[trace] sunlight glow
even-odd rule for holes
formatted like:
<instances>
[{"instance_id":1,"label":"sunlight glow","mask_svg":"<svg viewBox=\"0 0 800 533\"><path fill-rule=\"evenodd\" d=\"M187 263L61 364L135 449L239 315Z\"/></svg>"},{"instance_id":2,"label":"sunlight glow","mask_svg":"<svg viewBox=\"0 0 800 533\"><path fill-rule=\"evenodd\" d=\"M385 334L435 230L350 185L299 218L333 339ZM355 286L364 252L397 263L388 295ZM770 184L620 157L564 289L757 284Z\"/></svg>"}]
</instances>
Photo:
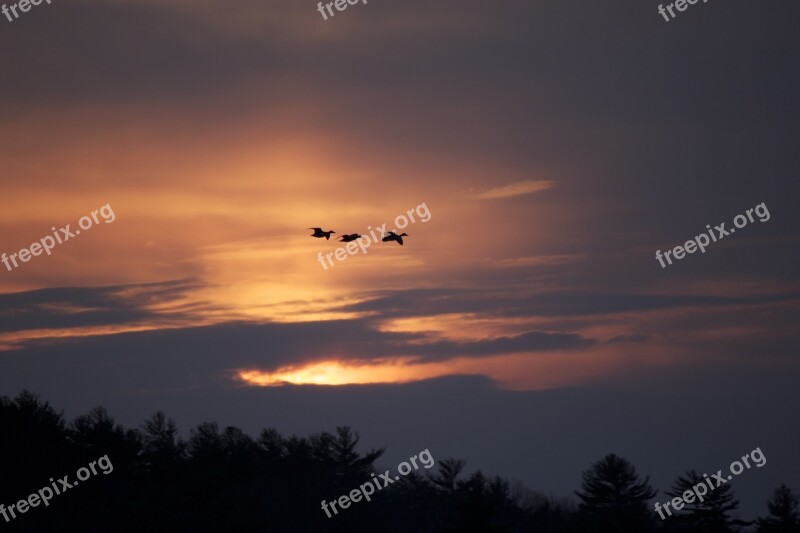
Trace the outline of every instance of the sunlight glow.
<instances>
[{"instance_id":1,"label":"sunlight glow","mask_svg":"<svg viewBox=\"0 0 800 533\"><path fill-rule=\"evenodd\" d=\"M289 384L334 385L385 383L401 383L437 377L452 373L452 367L443 363L409 364L410 358L404 358L391 361L383 361L363 363L332 361L315 362L304 366L288 366L282 367L273 372L267 372L256 370L240 370L237 374L238 379L251 386L277 386Z\"/></svg>"},{"instance_id":2,"label":"sunlight glow","mask_svg":"<svg viewBox=\"0 0 800 533\"><path fill-rule=\"evenodd\" d=\"M521 353L482 358L463 357L441 361L420 363L415 357L404 357L364 361L330 360L312 362L305 364L284 366L272 371L253 369L238 369L233 377L247 386L315 385L332 386L367 384L405 383L449 376L482 376L498 387L509 390L540 390L592 382L630 364L638 352L638 346L631 347L631 352L627 353L624 346L610 344L607 349L593 352ZM565 360L573 363L565 366Z\"/></svg>"}]
</instances>

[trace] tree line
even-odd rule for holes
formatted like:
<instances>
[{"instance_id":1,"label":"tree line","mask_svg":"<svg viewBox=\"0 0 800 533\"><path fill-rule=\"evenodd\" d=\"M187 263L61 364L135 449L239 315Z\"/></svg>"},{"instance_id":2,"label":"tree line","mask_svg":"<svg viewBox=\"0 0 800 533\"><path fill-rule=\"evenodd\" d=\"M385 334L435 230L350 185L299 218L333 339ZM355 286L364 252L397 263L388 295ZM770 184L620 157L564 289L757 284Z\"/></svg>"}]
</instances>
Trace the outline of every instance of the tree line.
<instances>
[{"instance_id":1,"label":"tree line","mask_svg":"<svg viewBox=\"0 0 800 533\"><path fill-rule=\"evenodd\" d=\"M303 437L282 435L274 429L264 429L256 439L233 427L220 428L216 423L204 423L191 430L189 440L180 438L176 423L162 412L155 413L137 429L123 428L101 406L69 422L46 401L26 390L13 399L0 396L0 503L9 506L50 484L49 480L69 475L74 480L76 469L106 454L113 464L113 473L93 477L54 499L48 507L35 507L7 523L0 515L0 530L31 532L287 531L488 532L619 533L676 532L721 533L752 531L760 533L800 533L798 498L785 484L777 488L768 500L769 515L748 522L733 518L739 504L730 485L721 486L662 521L654 512L652 501L656 494L647 477L641 477L630 462L614 454L605 455L586 469L574 498L557 499L529 489L517 482L465 470L465 460L441 459L428 471L412 472L376 494L370 502L363 501L330 518L321 510L320 501L337 498L383 472L376 464L386 448L357 452L358 434L347 426ZM691 470L678 477L665 495L678 497L702 478Z\"/></svg>"}]
</instances>

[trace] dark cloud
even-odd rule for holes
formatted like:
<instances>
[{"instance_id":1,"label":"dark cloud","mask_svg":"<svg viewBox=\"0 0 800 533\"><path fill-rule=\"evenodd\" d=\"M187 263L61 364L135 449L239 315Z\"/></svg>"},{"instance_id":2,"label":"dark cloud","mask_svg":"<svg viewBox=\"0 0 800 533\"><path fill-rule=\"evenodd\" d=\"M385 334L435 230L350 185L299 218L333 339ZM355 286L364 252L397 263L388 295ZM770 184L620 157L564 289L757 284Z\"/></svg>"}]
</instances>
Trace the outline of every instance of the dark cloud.
<instances>
[{"instance_id":1,"label":"dark cloud","mask_svg":"<svg viewBox=\"0 0 800 533\"><path fill-rule=\"evenodd\" d=\"M578 335L530 332L515 336L469 342L431 341L423 334L381 332L371 328L371 322L364 320L291 323L228 323L202 327L175 328L73 338L24 341L22 348L4 351L0 364L0 387L20 383L38 383L43 386L66 375L74 376L73 382L96 388L156 390L198 386L211 388L233 386L233 371L240 368L275 369L281 366L325 359L377 359L395 356L414 356L418 362L440 361L458 357L487 357L517 352L531 352L588 348L595 343ZM95 381L98 374L103 376L102 382Z\"/></svg>"},{"instance_id":2,"label":"dark cloud","mask_svg":"<svg viewBox=\"0 0 800 533\"><path fill-rule=\"evenodd\" d=\"M93 326L126 325L152 320L173 320L187 319L193 316L189 309L167 312L152 310L154 305L174 302L197 288L199 283L188 280L154 283L98 287L68 287L52 288L0 295L0 331L11 331L72 328Z\"/></svg>"},{"instance_id":3,"label":"dark cloud","mask_svg":"<svg viewBox=\"0 0 800 533\"><path fill-rule=\"evenodd\" d=\"M509 353L557 350L576 350L588 348L594 345L595 341L576 334L558 334L539 332L527 332L519 335L510 337L506 336L492 339L473 342L459 342L443 341L423 344L413 346L414 353L422 355L426 359L442 360L460 356L489 356Z\"/></svg>"},{"instance_id":4,"label":"dark cloud","mask_svg":"<svg viewBox=\"0 0 800 533\"><path fill-rule=\"evenodd\" d=\"M613 344L614 343L638 343L645 342L651 338L647 335L639 334L633 334L631 335L620 335L613 337L606 342Z\"/></svg>"},{"instance_id":5,"label":"dark cloud","mask_svg":"<svg viewBox=\"0 0 800 533\"><path fill-rule=\"evenodd\" d=\"M600 315L636 311L648 311L685 308L725 307L739 305L753 305L784 302L800 299L800 293L789 291L781 294L761 295L748 297L738 296L647 294L578 291L567 289L559 291L520 291L469 289L417 289L368 293L365 301L339 307L341 311L378 312L380 317L395 317L420 316L453 313L475 313L509 317L528 316L567 316Z\"/></svg>"}]
</instances>

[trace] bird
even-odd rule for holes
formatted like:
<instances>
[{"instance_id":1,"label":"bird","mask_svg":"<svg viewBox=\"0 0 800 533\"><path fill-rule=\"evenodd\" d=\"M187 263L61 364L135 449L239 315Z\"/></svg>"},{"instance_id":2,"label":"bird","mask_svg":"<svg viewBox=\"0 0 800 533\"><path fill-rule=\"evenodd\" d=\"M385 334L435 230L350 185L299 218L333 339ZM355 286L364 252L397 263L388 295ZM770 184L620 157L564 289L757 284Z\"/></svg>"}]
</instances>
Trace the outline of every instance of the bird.
<instances>
[{"instance_id":1,"label":"bird","mask_svg":"<svg viewBox=\"0 0 800 533\"><path fill-rule=\"evenodd\" d=\"M382 237L382 242L396 241L398 244L403 245L403 241L402 237L409 235L405 233L398 235L392 231L388 231L390 232L385 233L383 239Z\"/></svg>"},{"instance_id":2,"label":"bird","mask_svg":"<svg viewBox=\"0 0 800 533\"><path fill-rule=\"evenodd\" d=\"M318 238L326 237L326 240L329 240L331 234L336 232L334 230L324 231L321 228L318 227L314 228L309 228L307 229L314 230L314 233L310 236Z\"/></svg>"},{"instance_id":3,"label":"bird","mask_svg":"<svg viewBox=\"0 0 800 533\"><path fill-rule=\"evenodd\" d=\"M351 242L356 240L357 239L362 237L361 235L357 234L348 234L340 237L340 241L343 242Z\"/></svg>"}]
</instances>

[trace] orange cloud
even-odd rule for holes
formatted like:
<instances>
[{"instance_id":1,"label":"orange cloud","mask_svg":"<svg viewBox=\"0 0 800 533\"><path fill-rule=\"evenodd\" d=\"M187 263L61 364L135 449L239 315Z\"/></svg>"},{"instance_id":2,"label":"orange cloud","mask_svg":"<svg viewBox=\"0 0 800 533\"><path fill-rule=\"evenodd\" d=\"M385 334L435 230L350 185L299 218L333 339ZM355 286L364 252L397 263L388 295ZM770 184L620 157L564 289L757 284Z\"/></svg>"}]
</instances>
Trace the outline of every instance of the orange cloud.
<instances>
[{"instance_id":1,"label":"orange cloud","mask_svg":"<svg viewBox=\"0 0 800 533\"><path fill-rule=\"evenodd\" d=\"M547 180L526 180L495 188L479 193L472 195L478 199L489 200L506 198L539 192L553 188L555 181Z\"/></svg>"}]
</instances>

